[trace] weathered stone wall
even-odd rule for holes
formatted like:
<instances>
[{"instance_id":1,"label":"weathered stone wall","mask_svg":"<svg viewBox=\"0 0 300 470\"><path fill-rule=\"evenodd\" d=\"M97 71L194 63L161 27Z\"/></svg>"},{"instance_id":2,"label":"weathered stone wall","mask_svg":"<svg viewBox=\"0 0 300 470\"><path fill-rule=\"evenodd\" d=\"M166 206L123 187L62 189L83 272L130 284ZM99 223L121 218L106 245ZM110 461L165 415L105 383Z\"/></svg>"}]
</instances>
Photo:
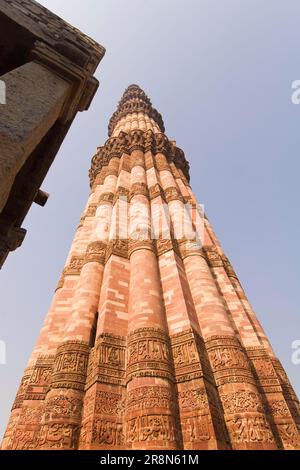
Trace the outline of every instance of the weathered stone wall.
<instances>
[{"instance_id":1,"label":"weathered stone wall","mask_svg":"<svg viewBox=\"0 0 300 470\"><path fill-rule=\"evenodd\" d=\"M3 33L0 38L1 69L4 73L0 78L6 90L4 103L0 105L0 268L9 252L21 245L26 232L20 227L33 201L44 205L47 199L45 194L41 197L40 187L71 124L78 111L87 110L100 83L92 76L105 51L101 46L36 2L29 0L0 0L0 28Z\"/></svg>"}]
</instances>

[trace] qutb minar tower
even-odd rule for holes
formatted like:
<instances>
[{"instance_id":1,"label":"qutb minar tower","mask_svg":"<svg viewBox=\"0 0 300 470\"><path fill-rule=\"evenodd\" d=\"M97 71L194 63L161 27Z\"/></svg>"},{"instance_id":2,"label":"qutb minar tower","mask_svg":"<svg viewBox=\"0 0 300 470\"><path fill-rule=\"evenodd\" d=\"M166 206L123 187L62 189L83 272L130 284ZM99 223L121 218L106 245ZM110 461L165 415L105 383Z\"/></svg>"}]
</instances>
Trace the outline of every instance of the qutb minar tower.
<instances>
[{"instance_id":1,"label":"qutb minar tower","mask_svg":"<svg viewBox=\"0 0 300 470\"><path fill-rule=\"evenodd\" d=\"M125 92L109 125L109 138L103 147L98 148L90 169L91 193L78 228L48 314L18 391L1 449L152 449L300 449L300 412L298 400L286 375L249 303L234 271L189 185L189 166L182 151L166 136L162 117L152 106L150 100L137 85L131 85Z\"/></svg>"}]
</instances>

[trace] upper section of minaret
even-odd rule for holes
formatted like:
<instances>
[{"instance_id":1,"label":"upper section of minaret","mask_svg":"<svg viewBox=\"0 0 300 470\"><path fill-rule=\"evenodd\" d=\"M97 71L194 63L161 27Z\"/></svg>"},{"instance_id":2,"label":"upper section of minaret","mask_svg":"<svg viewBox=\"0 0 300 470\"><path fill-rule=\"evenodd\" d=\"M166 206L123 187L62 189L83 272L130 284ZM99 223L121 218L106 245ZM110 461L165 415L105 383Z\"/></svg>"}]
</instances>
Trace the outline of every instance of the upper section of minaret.
<instances>
[{"instance_id":1,"label":"upper section of minaret","mask_svg":"<svg viewBox=\"0 0 300 470\"><path fill-rule=\"evenodd\" d=\"M137 84L132 84L125 91L119 103L117 110L113 115L109 122L108 133L109 137L117 137L120 132L129 132L138 129L145 131L151 130L155 133L164 133L165 131L164 123L161 115L157 110L153 108L150 100L143 90Z\"/></svg>"}]
</instances>

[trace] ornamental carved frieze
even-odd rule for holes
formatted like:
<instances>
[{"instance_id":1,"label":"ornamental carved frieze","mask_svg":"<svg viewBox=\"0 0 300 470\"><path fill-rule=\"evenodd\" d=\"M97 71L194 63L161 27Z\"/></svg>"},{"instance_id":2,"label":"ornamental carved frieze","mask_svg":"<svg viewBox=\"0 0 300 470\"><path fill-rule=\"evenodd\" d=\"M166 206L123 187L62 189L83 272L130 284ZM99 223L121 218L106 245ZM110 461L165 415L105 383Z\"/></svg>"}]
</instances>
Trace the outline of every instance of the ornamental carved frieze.
<instances>
[{"instance_id":1,"label":"ornamental carved frieze","mask_svg":"<svg viewBox=\"0 0 300 470\"><path fill-rule=\"evenodd\" d=\"M210 267L214 268L218 268L220 267L224 268L228 276L228 277L232 278L237 279L237 276L229 260L224 254L220 254L218 250L215 246L204 246L203 249L206 256L207 261Z\"/></svg>"},{"instance_id":2,"label":"ornamental carved frieze","mask_svg":"<svg viewBox=\"0 0 300 470\"><path fill-rule=\"evenodd\" d=\"M264 348L258 347L248 347L247 350L247 354L252 364L257 381L258 385L263 389L265 393L281 393L281 389L282 390L273 365L270 357L268 353Z\"/></svg>"},{"instance_id":3,"label":"ornamental carved frieze","mask_svg":"<svg viewBox=\"0 0 300 470\"><path fill-rule=\"evenodd\" d=\"M107 248L105 262L107 263L109 259L112 255L118 256L122 258L129 259L128 249L129 247L129 241L126 239L114 239L109 241Z\"/></svg>"},{"instance_id":4,"label":"ornamental carved frieze","mask_svg":"<svg viewBox=\"0 0 300 470\"><path fill-rule=\"evenodd\" d=\"M274 401L269 401L268 406L273 417L280 417L282 418L287 416L289 419L291 414L289 409L285 400L272 400Z\"/></svg>"},{"instance_id":5,"label":"ornamental carved frieze","mask_svg":"<svg viewBox=\"0 0 300 470\"><path fill-rule=\"evenodd\" d=\"M207 246L203 247L203 249L204 252L208 263L210 267L216 268L217 267L224 267L222 258L218 251L217 251L216 247L212 246Z\"/></svg>"},{"instance_id":6,"label":"ornamental carved frieze","mask_svg":"<svg viewBox=\"0 0 300 470\"><path fill-rule=\"evenodd\" d=\"M90 347L85 342L77 341L67 341L58 348L54 365L51 386L53 388L66 388L83 391L85 387Z\"/></svg>"},{"instance_id":7,"label":"ornamental carved frieze","mask_svg":"<svg viewBox=\"0 0 300 470\"><path fill-rule=\"evenodd\" d=\"M112 192L105 192L101 194L99 198L98 205L105 204L113 205L114 199L114 193Z\"/></svg>"},{"instance_id":8,"label":"ornamental carved frieze","mask_svg":"<svg viewBox=\"0 0 300 470\"><path fill-rule=\"evenodd\" d=\"M177 241L173 237L171 233L168 239L167 235L166 234L165 238L160 237L155 240L154 241L156 249L157 256L161 256L171 251L175 251L176 255L180 256L180 254Z\"/></svg>"},{"instance_id":9,"label":"ornamental carved frieze","mask_svg":"<svg viewBox=\"0 0 300 470\"><path fill-rule=\"evenodd\" d=\"M86 252L85 263L96 262L102 264L100 265L104 265L105 261L106 252L107 248L107 244L101 241L96 241L89 244Z\"/></svg>"},{"instance_id":10,"label":"ornamental carved frieze","mask_svg":"<svg viewBox=\"0 0 300 470\"><path fill-rule=\"evenodd\" d=\"M218 386L228 383L247 383L256 384L252 374L250 364L246 354L238 339L231 336L215 336L206 341L206 347L212 369L214 373L215 379Z\"/></svg>"},{"instance_id":11,"label":"ornamental carved frieze","mask_svg":"<svg viewBox=\"0 0 300 470\"><path fill-rule=\"evenodd\" d=\"M24 426L28 425L33 426L40 425L42 418L44 409L43 408L43 403L42 403L37 406L24 406L20 415L20 418L18 422L18 426Z\"/></svg>"},{"instance_id":12,"label":"ornamental carved frieze","mask_svg":"<svg viewBox=\"0 0 300 470\"><path fill-rule=\"evenodd\" d=\"M21 408L23 402L26 394L33 368L27 368L25 371L20 384L14 403L12 409L16 409Z\"/></svg>"},{"instance_id":13,"label":"ornamental carved frieze","mask_svg":"<svg viewBox=\"0 0 300 470\"><path fill-rule=\"evenodd\" d=\"M24 400L44 400L50 386L52 376L55 357L54 355L40 355L37 360L35 365L32 369L32 371L24 397Z\"/></svg>"},{"instance_id":14,"label":"ornamental carved frieze","mask_svg":"<svg viewBox=\"0 0 300 470\"><path fill-rule=\"evenodd\" d=\"M196 199L189 195L184 195L183 198L184 204L191 206L194 209L199 209L199 205L196 200Z\"/></svg>"},{"instance_id":15,"label":"ornamental carved frieze","mask_svg":"<svg viewBox=\"0 0 300 470\"><path fill-rule=\"evenodd\" d=\"M149 196L150 200L153 200L157 198L158 197L160 197L165 201L164 193L162 187L157 183L149 188Z\"/></svg>"},{"instance_id":16,"label":"ornamental carved frieze","mask_svg":"<svg viewBox=\"0 0 300 470\"><path fill-rule=\"evenodd\" d=\"M87 209L85 216L88 217L94 217L96 215L97 207L98 207L97 204L90 204Z\"/></svg>"},{"instance_id":17,"label":"ornamental carved frieze","mask_svg":"<svg viewBox=\"0 0 300 470\"><path fill-rule=\"evenodd\" d=\"M149 197L149 193L147 185L144 183L134 183L131 187L129 199L130 201L136 196L144 196L148 198Z\"/></svg>"},{"instance_id":18,"label":"ornamental carved frieze","mask_svg":"<svg viewBox=\"0 0 300 470\"><path fill-rule=\"evenodd\" d=\"M123 395L119 393L115 393L106 391L96 391L95 403L94 412L97 415L122 416L125 411L125 403L123 399Z\"/></svg>"},{"instance_id":19,"label":"ornamental carved frieze","mask_svg":"<svg viewBox=\"0 0 300 470\"><path fill-rule=\"evenodd\" d=\"M126 399L126 411L129 412L137 410L145 410L153 408L164 408L168 410L175 410L175 399L173 391L170 387L158 386L146 386L142 387L136 388L127 392Z\"/></svg>"},{"instance_id":20,"label":"ornamental carved frieze","mask_svg":"<svg viewBox=\"0 0 300 470\"><path fill-rule=\"evenodd\" d=\"M172 443L175 445L178 440L178 432L174 422L174 418L170 415L156 414L143 414L129 419L126 423L126 439L127 445L138 443L151 444L153 442L159 442L166 445Z\"/></svg>"},{"instance_id":21,"label":"ornamental carved frieze","mask_svg":"<svg viewBox=\"0 0 300 470\"><path fill-rule=\"evenodd\" d=\"M169 203L173 201L177 201L184 202L183 198L178 188L176 187L170 187L166 189L165 188L164 194L165 192L165 198L168 204Z\"/></svg>"},{"instance_id":22,"label":"ornamental carved frieze","mask_svg":"<svg viewBox=\"0 0 300 470\"><path fill-rule=\"evenodd\" d=\"M178 393L178 398L179 406L181 411L190 411L192 410L203 411L203 410L207 412L209 405L207 393L206 389L202 387L203 388L191 388L180 390Z\"/></svg>"},{"instance_id":23,"label":"ornamental carved frieze","mask_svg":"<svg viewBox=\"0 0 300 470\"><path fill-rule=\"evenodd\" d=\"M278 423L277 426L278 431L283 444L285 449L298 450L300 449L300 436L299 432L297 428L293 422L288 422L284 423Z\"/></svg>"},{"instance_id":24,"label":"ornamental carved frieze","mask_svg":"<svg viewBox=\"0 0 300 470\"><path fill-rule=\"evenodd\" d=\"M170 380L174 380L173 368L170 350L170 342L169 337L166 332L158 328L145 327L136 330L128 336L127 351L127 362L126 377L128 381L138 377L158 377L169 378Z\"/></svg>"},{"instance_id":25,"label":"ornamental carved frieze","mask_svg":"<svg viewBox=\"0 0 300 470\"><path fill-rule=\"evenodd\" d=\"M259 395L255 392L250 390L244 389L246 390L239 390L231 393L221 394L221 397L224 410L227 415L240 413L251 412L257 413L255 412L263 413L264 409Z\"/></svg>"},{"instance_id":26,"label":"ornamental carved frieze","mask_svg":"<svg viewBox=\"0 0 300 470\"><path fill-rule=\"evenodd\" d=\"M94 420L92 424L92 433L91 444L99 446L107 446L115 448L123 446L125 443L125 437L122 423L118 422L115 420L101 417Z\"/></svg>"},{"instance_id":27,"label":"ornamental carved frieze","mask_svg":"<svg viewBox=\"0 0 300 470\"><path fill-rule=\"evenodd\" d=\"M198 349L198 346L201 347L200 342L197 342L196 335L191 329L171 336L172 352L175 369L176 382L183 382L203 377L203 372Z\"/></svg>"},{"instance_id":28,"label":"ornamental carved frieze","mask_svg":"<svg viewBox=\"0 0 300 470\"><path fill-rule=\"evenodd\" d=\"M80 424L81 420L83 402L81 392L75 391L68 391L62 390L58 392L56 389L52 389L48 395L45 403L45 407L43 419L44 424L52 422L71 422L74 424Z\"/></svg>"},{"instance_id":29,"label":"ornamental carved frieze","mask_svg":"<svg viewBox=\"0 0 300 470\"><path fill-rule=\"evenodd\" d=\"M18 426L14 432L13 440L12 438L9 450L36 450L38 446L39 433L39 429L29 429L25 426L18 428Z\"/></svg>"},{"instance_id":30,"label":"ornamental carved frieze","mask_svg":"<svg viewBox=\"0 0 300 470\"><path fill-rule=\"evenodd\" d=\"M102 334L97 339L95 347L91 351L88 368L86 389L88 390L95 382L117 385L125 385L125 361L126 339L120 336L109 334Z\"/></svg>"},{"instance_id":31,"label":"ornamental carved frieze","mask_svg":"<svg viewBox=\"0 0 300 470\"><path fill-rule=\"evenodd\" d=\"M275 441L269 424L264 416L265 415L257 415L253 416L236 416L226 422L228 427L232 442L236 444L255 443L262 443L271 444L275 445Z\"/></svg>"},{"instance_id":32,"label":"ornamental carved frieze","mask_svg":"<svg viewBox=\"0 0 300 470\"><path fill-rule=\"evenodd\" d=\"M287 375L280 361L276 358L272 358L272 362L277 376L283 389L292 392L292 387L289 380Z\"/></svg>"},{"instance_id":33,"label":"ornamental carved frieze","mask_svg":"<svg viewBox=\"0 0 300 470\"><path fill-rule=\"evenodd\" d=\"M183 238L177 241L177 242L180 255L181 259L185 260L184 259L190 256L200 256L204 258L205 258L205 255L202 249L202 245L201 241L196 239L194 240L190 240L186 238Z\"/></svg>"},{"instance_id":34,"label":"ornamental carved frieze","mask_svg":"<svg viewBox=\"0 0 300 470\"><path fill-rule=\"evenodd\" d=\"M139 150L145 153L150 151L154 157L150 167L153 167L153 160L156 167L159 171L166 169L170 171L168 162L174 162L179 169L184 173L185 177L189 180L189 167L183 152L171 143L165 135L155 133L151 130L145 132L141 130L134 130L128 133L122 132L116 137L111 137L103 147L98 148L96 155L93 157L91 167L89 174L92 187L97 176L103 168L108 166L111 158L121 158L124 154L129 155L135 150ZM124 169L130 173L132 165L129 158L126 161L123 157L121 165L127 165L126 169L122 167L118 170Z\"/></svg>"},{"instance_id":35,"label":"ornamental carved frieze","mask_svg":"<svg viewBox=\"0 0 300 470\"><path fill-rule=\"evenodd\" d=\"M183 440L186 443L194 443L198 442L209 441L212 437L212 420L210 414L201 415L189 417L185 418L184 416L181 421Z\"/></svg>"},{"instance_id":36,"label":"ornamental carved frieze","mask_svg":"<svg viewBox=\"0 0 300 470\"><path fill-rule=\"evenodd\" d=\"M83 255L76 255L71 258L70 262L64 271L64 276L71 275L80 275L81 271L85 261L85 256Z\"/></svg>"},{"instance_id":37,"label":"ornamental carved frieze","mask_svg":"<svg viewBox=\"0 0 300 470\"><path fill-rule=\"evenodd\" d=\"M222 256L223 264L223 265L228 276L229 277L237 278L237 276L228 258L224 255Z\"/></svg>"},{"instance_id":38,"label":"ornamental carved frieze","mask_svg":"<svg viewBox=\"0 0 300 470\"><path fill-rule=\"evenodd\" d=\"M155 252L155 241L150 239L140 240L136 240L131 238L129 239L128 248L128 254L129 258L131 257L133 253L139 250L149 250L153 252Z\"/></svg>"},{"instance_id":39,"label":"ornamental carved frieze","mask_svg":"<svg viewBox=\"0 0 300 470\"><path fill-rule=\"evenodd\" d=\"M63 449L68 450L74 450L78 448L78 445L80 433L80 425L75 424L63 423L52 423L50 424L46 424L41 427L38 438L38 449L61 450Z\"/></svg>"}]
</instances>

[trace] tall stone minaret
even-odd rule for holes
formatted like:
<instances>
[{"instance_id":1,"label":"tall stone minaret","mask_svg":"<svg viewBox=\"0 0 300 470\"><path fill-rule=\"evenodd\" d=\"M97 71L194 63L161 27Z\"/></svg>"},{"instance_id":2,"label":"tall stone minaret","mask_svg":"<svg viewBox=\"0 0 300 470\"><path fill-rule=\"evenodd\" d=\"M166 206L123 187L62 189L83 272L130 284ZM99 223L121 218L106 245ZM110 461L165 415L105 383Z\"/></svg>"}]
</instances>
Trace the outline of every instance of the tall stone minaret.
<instances>
[{"instance_id":1,"label":"tall stone minaret","mask_svg":"<svg viewBox=\"0 0 300 470\"><path fill-rule=\"evenodd\" d=\"M126 91L109 125L109 139L103 147L98 148L90 169L91 193L72 245L50 309L19 388L3 443L2 449L289 449L299 448L300 411L299 403L287 377L250 305L235 273L189 185L189 166L182 151L166 137L162 118L143 91L136 85L131 85Z\"/></svg>"}]
</instances>

